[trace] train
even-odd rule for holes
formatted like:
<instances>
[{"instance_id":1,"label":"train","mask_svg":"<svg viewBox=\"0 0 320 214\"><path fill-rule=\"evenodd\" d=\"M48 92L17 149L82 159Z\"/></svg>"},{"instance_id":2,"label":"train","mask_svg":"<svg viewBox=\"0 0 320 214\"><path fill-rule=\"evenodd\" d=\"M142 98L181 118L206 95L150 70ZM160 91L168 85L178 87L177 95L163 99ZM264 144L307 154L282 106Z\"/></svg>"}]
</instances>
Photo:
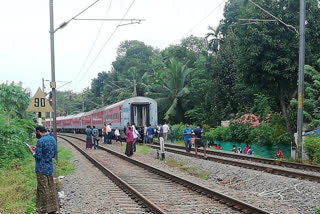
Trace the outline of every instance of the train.
<instances>
[{"instance_id":1,"label":"train","mask_svg":"<svg viewBox=\"0 0 320 214\"><path fill-rule=\"evenodd\" d=\"M111 123L111 127L114 131L117 127L121 131L123 131L127 124L135 124L137 130L142 130L143 126L147 126L150 124L153 126L157 125L157 102L153 99L145 97L131 97L133 98L126 99L111 105L105 106L98 109L93 110L86 112L82 112L75 114L65 116L57 117L56 119L57 127L57 131L60 132L84 133L87 126L94 126L99 129L100 133L103 127L104 123ZM46 119L46 127L52 127L52 119Z\"/></svg>"}]
</instances>

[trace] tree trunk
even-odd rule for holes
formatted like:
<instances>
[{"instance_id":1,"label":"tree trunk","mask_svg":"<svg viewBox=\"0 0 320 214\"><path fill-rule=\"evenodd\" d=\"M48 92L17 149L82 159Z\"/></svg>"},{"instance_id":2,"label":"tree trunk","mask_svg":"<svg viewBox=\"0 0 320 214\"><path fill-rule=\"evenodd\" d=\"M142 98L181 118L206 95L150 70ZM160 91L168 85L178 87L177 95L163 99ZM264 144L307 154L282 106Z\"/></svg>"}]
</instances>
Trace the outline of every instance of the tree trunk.
<instances>
[{"instance_id":1,"label":"tree trunk","mask_svg":"<svg viewBox=\"0 0 320 214\"><path fill-rule=\"evenodd\" d=\"M280 90L280 100L281 110L283 115L285 119L287 131L293 136L294 135L294 131L292 129L288 116L288 109L290 104L287 105L284 99L285 99L283 95L283 93L281 89Z\"/></svg>"}]
</instances>

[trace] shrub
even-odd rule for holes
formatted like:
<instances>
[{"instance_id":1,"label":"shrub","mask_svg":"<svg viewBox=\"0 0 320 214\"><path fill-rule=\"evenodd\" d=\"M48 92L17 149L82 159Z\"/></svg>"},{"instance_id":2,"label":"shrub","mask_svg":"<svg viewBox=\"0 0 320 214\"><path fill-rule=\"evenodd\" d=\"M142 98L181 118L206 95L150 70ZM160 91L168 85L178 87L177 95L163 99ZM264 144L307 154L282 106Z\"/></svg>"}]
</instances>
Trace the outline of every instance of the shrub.
<instances>
[{"instance_id":1,"label":"shrub","mask_svg":"<svg viewBox=\"0 0 320 214\"><path fill-rule=\"evenodd\" d=\"M320 163L320 137L318 136L308 136L310 137L306 137L304 144L304 148L309 157L311 161L316 163Z\"/></svg>"},{"instance_id":2,"label":"shrub","mask_svg":"<svg viewBox=\"0 0 320 214\"><path fill-rule=\"evenodd\" d=\"M249 142L254 143L252 142L262 145L272 145L273 143L272 132L272 128L266 124L265 123L261 123L260 125L251 129L249 134L248 141Z\"/></svg>"},{"instance_id":3,"label":"shrub","mask_svg":"<svg viewBox=\"0 0 320 214\"><path fill-rule=\"evenodd\" d=\"M252 128L249 124L245 123L236 123L232 122L230 125L230 140L233 142L238 142L251 143L248 138L250 132Z\"/></svg>"},{"instance_id":4,"label":"shrub","mask_svg":"<svg viewBox=\"0 0 320 214\"><path fill-rule=\"evenodd\" d=\"M208 132L204 132L206 133L204 135L205 139L212 141L229 141L230 139L230 129L231 128L227 127L220 126L214 129L212 129Z\"/></svg>"},{"instance_id":5,"label":"shrub","mask_svg":"<svg viewBox=\"0 0 320 214\"><path fill-rule=\"evenodd\" d=\"M320 214L320 209L319 207L316 211L316 214Z\"/></svg>"}]
</instances>

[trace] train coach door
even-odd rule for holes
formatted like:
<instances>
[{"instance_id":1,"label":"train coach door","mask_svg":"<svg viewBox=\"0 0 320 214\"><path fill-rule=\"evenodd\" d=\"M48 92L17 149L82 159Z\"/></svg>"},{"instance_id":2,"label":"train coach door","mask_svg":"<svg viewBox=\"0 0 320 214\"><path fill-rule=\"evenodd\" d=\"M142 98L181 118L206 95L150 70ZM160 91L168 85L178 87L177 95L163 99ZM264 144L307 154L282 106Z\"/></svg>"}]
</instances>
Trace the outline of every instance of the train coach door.
<instances>
[{"instance_id":1,"label":"train coach door","mask_svg":"<svg viewBox=\"0 0 320 214\"><path fill-rule=\"evenodd\" d=\"M137 127L144 127L145 125L147 126L150 122L150 105L148 104L142 104L138 105L136 104L132 104L131 107L131 124L135 123Z\"/></svg>"}]
</instances>

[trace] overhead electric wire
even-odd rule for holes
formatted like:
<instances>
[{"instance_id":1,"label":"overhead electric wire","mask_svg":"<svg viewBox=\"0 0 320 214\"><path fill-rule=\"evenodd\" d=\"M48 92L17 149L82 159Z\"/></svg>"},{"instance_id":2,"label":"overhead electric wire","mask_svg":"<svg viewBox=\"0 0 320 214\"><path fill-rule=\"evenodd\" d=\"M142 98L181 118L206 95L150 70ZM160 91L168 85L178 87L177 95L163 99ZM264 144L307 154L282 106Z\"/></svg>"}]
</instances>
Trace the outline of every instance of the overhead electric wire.
<instances>
[{"instance_id":1,"label":"overhead electric wire","mask_svg":"<svg viewBox=\"0 0 320 214\"><path fill-rule=\"evenodd\" d=\"M102 30L103 24L104 26L104 21L102 21L97 33L95 39L92 44L89 50L89 52L86 57L79 72L77 74L74 80L72 81L75 81L79 76L84 69L87 62L91 54L98 39ZM109 6L104 16L104 18L105 16L106 18L109 13L111 8L112 0L111 0L109 4Z\"/></svg>"},{"instance_id":2,"label":"overhead electric wire","mask_svg":"<svg viewBox=\"0 0 320 214\"><path fill-rule=\"evenodd\" d=\"M220 4L211 11L210 11L208 15L207 15L203 18L196 24L186 33L185 33L184 37L186 37L187 34L191 32L199 25L206 19L217 9L224 3L227 1L225 0L223 0Z\"/></svg>"},{"instance_id":3,"label":"overhead electric wire","mask_svg":"<svg viewBox=\"0 0 320 214\"><path fill-rule=\"evenodd\" d=\"M60 29L64 27L74 19L83 13L94 5L100 1L102 0L97 0L84 9L70 19L68 21L64 22L61 24L60 25L58 28L56 28L54 32L55 32Z\"/></svg>"},{"instance_id":4,"label":"overhead electric wire","mask_svg":"<svg viewBox=\"0 0 320 214\"><path fill-rule=\"evenodd\" d=\"M119 23L115 28L114 30L106 41L103 45L101 49L100 50L97 55L91 63L87 69L87 70L79 81L80 83L82 80L90 70L93 65L102 52L105 47L111 39L117 30L119 26L122 22L125 17L126 16L133 5L135 1L135 0L132 1L132 2L123 16L119 22Z\"/></svg>"}]
</instances>

